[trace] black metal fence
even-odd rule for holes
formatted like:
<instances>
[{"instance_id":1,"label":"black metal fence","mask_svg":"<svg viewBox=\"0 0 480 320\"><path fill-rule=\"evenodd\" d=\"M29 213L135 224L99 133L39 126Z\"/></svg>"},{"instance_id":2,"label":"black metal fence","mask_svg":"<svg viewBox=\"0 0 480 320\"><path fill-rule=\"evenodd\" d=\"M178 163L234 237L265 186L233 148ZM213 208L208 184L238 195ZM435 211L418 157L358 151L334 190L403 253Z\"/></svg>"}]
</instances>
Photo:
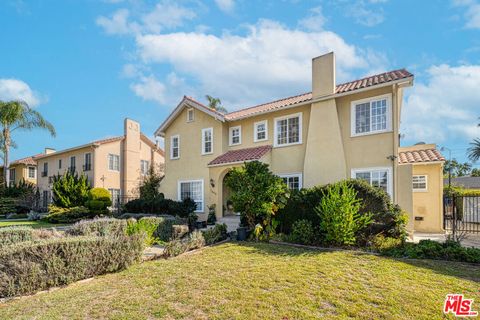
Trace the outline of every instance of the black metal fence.
<instances>
[{"instance_id":1,"label":"black metal fence","mask_svg":"<svg viewBox=\"0 0 480 320\"><path fill-rule=\"evenodd\" d=\"M480 233L480 196L455 196L444 197L444 229L448 231L456 231L470 233Z\"/></svg>"},{"instance_id":2,"label":"black metal fence","mask_svg":"<svg viewBox=\"0 0 480 320\"><path fill-rule=\"evenodd\" d=\"M124 212L124 205L128 202L132 200L138 199L138 197L132 196L118 196L112 198L112 211L116 214L120 214Z\"/></svg>"}]
</instances>

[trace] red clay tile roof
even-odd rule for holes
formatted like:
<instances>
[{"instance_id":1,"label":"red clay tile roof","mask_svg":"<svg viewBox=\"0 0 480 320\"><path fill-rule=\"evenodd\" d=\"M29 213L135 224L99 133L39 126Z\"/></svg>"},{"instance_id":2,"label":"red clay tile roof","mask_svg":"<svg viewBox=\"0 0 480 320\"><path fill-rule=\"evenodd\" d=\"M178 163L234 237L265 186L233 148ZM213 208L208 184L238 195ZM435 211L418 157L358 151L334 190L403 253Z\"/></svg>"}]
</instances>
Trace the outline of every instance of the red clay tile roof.
<instances>
[{"instance_id":1,"label":"red clay tile roof","mask_svg":"<svg viewBox=\"0 0 480 320\"><path fill-rule=\"evenodd\" d=\"M414 75L404 69L399 69L367 77L362 79L356 80L338 85L336 87L335 93L338 94L345 93L360 89L369 87L394 81L411 77ZM285 98L271 102L254 106L225 114L225 120L234 120L240 118L278 109L299 103L312 100L312 92L302 94Z\"/></svg>"},{"instance_id":2,"label":"red clay tile roof","mask_svg":"<svg viewBox=\"0 0 480 320\"><path fill-rule=\"evenodd\" d=\"M36 155L19 159L14 161L10 163L10 165L21 164L29 165L34 166L37 164L35 159L34 158L42 155L43 154L38 154Z\"/></svg>"},{"instance_id":3,"label":"red clay tile roof","mask_svg":"<svg viewBox=\"0 0 480 320\"><path fill-rule=\"evenodd\" d=\"M269 145L264 145L266 146L262 146L235 150L231 150L219 156L210 162L208 165L216 165L232 163L248 161L253 160L258 160L268 153L273 147Z\"/></svg>"},{"instance_id":4,"label":"red clay tile roof","mask_svg":"<svg viewBox=\"0 0 480 320\"><path fill-rule=\"evenodd\" d=\"M103 139L94 141L93 140L92 144L104 144L117 141L124 139L124 135L120 136L108 138Z\"/></svg>"},{"instance_id":5,"label":"red clay tile roof","mask_svg":"<svg viewBox=\"0 0 480 320\"><path fill-rule=\"evenodd\" d=\"M445 159L441 153L436 149L431 148L427 149L406 151L399 152L398 162L399 164L420 163L432 162L441 161L445 161Z\"/></svg>"}]
</instances>

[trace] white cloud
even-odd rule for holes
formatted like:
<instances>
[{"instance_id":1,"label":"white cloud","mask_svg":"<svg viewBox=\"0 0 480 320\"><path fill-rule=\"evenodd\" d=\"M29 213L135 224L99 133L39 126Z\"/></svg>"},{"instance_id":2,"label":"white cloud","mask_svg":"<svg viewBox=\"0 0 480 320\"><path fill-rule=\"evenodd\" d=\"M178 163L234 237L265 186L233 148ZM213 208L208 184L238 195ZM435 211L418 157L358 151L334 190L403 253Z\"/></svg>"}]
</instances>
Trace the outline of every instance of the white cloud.
<instances>
[{"instance_id":1,"label":"white cloud","mask_svg":"<svg viewBox=\"0 0 480 320\"><path fill-rule=\"evenodd\" d=\"M231 13L234 11L235 5L235 1L233 0L215 0L216 3L220 10L227 13Z\"/></svg>"},{"instance_id":2,"label":"white cloud","mask_svg":"<svg viewBox=\"0 0 480 320\"><path fill-rule=\"evenodd\" d=\"M97 25L101 26L107 34L115 35L116 34L120 35L138 32L140 27L137 23L130 23L128 20L130 14L129 10L125 9L116 10L110 18L103 16L98 17L96 20Z\"/></svg>"},{"instance_id":3,"label":"white cloud","mask_svg":"<svg viewBox=\"0 0 480 320\"><path fill-rule=\"evenodd\" d=\"M477 120L480 115L480 65L472 65L455 67L447 65L431 66L428 72L428 79L426 83L418 83L414 85L413 89L406 99L403 111L402 132L406 134L406 139L413 141L422 141L442 143L449 139L469 140L480 135L480 129L476 126Z\"/></svg>"},{"instance_id":4,"label":"white cloud","mask_svg":"<svg viewBox=\"0 0 480 320\"><path fill-rule=\"evenodd\" d=\"M28 103L31 107L35 107L44 100L40 98L38 94L33 91L28 84L20 80L14 79L0 79L0 100L6 101L11 100L22 100Z\"/></svg>"},{"instance_id":5,"label":"white cloud","mask_svg":"<svg viewBox=\"0 0 480 320\"><path fill-rule=\"evenodd\" d=\"M183 32L153 35L142 35L137 37L137 46L142 59L147 64L170 64L176 72L193 77L200 84L196 91L221 97L226 104L240 105L288 95L310 90L311 84L311 58L335 50L337 65L337 81L351 80L353 70L371 67L366 53L347 43L338 35L330 31L310 32L288 28L276 22L264 20L257 24L248 26L248 33L243 36L226 33L220 36L194 32L188 33Z\"/></svg>"},{"instance_id":6,"label":"white cloud","mask_svg":"<svg viewBox=\"0 0 480 320\"><path fill-rule=\"evenodd\" d=\"M159 81L153 76L147 76L149 77L142 76L139 82L132 84L130 87L136 95L141 97L145 100L152 100L157 102L161 104L165 104L165 96L166 88L164 84Z\"/></svg>"},{"instance_id":7,"label":"white cloud","mask_svg":"<svg viewBox=\"0 0 480 320\"><path fill-rule=\"evenodd\" d=\"M320 6L313 8L310 11L310 16L306 17L299 21L299 25L304 28L308 30L315 31L320 31L324 28L323 27L327 20L325 16L324 16L322 12L322 9Z\"/></svg>"},{"instance_id":8,"label":"white cloud","mask_svg":"<svg viewBox=\"0 0 480 320\"><path fill-rule=\"evenodd\" d=\"M132 14L128 9L119 9L113 13L111 17L99 16L96 20L97 25L101 26L107 34L116 35L137 34L141 32L146 33L150 32L157 33L165 29L173 29L182 26L186 20L190 20L196 17L194 10L181 6L174 2L170 1L161 1L150 11L139 14L138 21L130 21Z\"/></svg>"},{"instance_id":9,"label":"white cloud","mask_svg":"<svg viewBox=\"0 0 480 320\"><path fill-rule=\"evenodd\" d=\"M377 6L372 7L369 4L362 0L361 0L351 4L349 1L345 11L347 16L354 18L356 22L360 24L368 27L372 27L378 25L384 21L384 13L382 8ZM369 1L374 4L380 3L383 1Z\"/></svg>"},{"instance_id":10,"label":"white cloud","mask_svg":"<svg viewBox=\"0 0 480 320\"><path fill-rule=\"evenodd\" d=\"M464 15L465 17L466 22L465 23L465 27L471 29L480 29L480 3L474 0L454 0L453 3L457 6L465 7L466 11Z\"/></svg>"}]
</instances>

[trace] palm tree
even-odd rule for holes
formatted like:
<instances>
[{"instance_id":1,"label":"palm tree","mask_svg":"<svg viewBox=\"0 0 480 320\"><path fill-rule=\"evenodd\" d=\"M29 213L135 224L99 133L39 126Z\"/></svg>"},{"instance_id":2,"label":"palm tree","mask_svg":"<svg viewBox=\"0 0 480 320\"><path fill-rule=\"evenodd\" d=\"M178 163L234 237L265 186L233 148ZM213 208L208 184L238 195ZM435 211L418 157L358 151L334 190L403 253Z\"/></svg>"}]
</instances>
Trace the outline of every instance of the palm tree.
<instances>
[{"instance_id":1,"label":"palm tree","mask_svg":"<svg viewBox=\"0 0 480 320\"><path fill-rule=\"evenodd\" d=\"M215 98L209 95L206 95L206 99L208 100L208 107L214 110L218 111L222 113L228 113L228 110L224 107L221 105L221 101L219 98Z\"/></svg>"},{"instance_id":2,"label":"palm tree","mask_svg":"<svg viewBox=\"0 0 480 320\"><path fill-rule=\"evenodd\" d=\"M26 102L18 100L4 102L0 100L0 149L3 153L4 171L4 180L7 186L9 185L9 176L7 173L9 165L9 155L10 147L15 147L15 143L12 139L12 133L17 130L31 130L37 128L48 130L52 137L56 135L55 129L51 123L44 119L42 115L37 111L31 108Z\"/></svg>"},{"instance_id":3,"label":"palm tree","mask_svg":"<svg viewBox=\"0 0 480 320\"><path fill-rule=\"evenodd\" d=\"M480 158L480 138L476 138L469 144L471 145L467 150L469 160L470 160L473 162L475 162L479 160Z\"/></svg>"}]
</instances>

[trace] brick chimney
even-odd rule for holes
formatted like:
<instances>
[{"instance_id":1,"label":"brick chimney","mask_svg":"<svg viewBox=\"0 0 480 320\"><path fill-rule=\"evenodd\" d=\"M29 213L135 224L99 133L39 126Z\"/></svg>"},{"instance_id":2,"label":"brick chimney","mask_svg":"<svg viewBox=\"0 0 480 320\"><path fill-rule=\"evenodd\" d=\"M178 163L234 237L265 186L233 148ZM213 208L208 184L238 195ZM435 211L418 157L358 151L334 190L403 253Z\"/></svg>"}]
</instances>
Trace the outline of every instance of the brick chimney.
<instances>
[{"instance_id":1,"label":"brick chimney","mask_svg":"<svg viewBox=\"0 0 480 320\"><path fill-rule=\"evenodd\" d=\"M317 98L330 95L335 93L336 84L335 73L335 57L334 52L331 52L312 59L312 94L314 99Z\"/></svg>"}]
</instances>

